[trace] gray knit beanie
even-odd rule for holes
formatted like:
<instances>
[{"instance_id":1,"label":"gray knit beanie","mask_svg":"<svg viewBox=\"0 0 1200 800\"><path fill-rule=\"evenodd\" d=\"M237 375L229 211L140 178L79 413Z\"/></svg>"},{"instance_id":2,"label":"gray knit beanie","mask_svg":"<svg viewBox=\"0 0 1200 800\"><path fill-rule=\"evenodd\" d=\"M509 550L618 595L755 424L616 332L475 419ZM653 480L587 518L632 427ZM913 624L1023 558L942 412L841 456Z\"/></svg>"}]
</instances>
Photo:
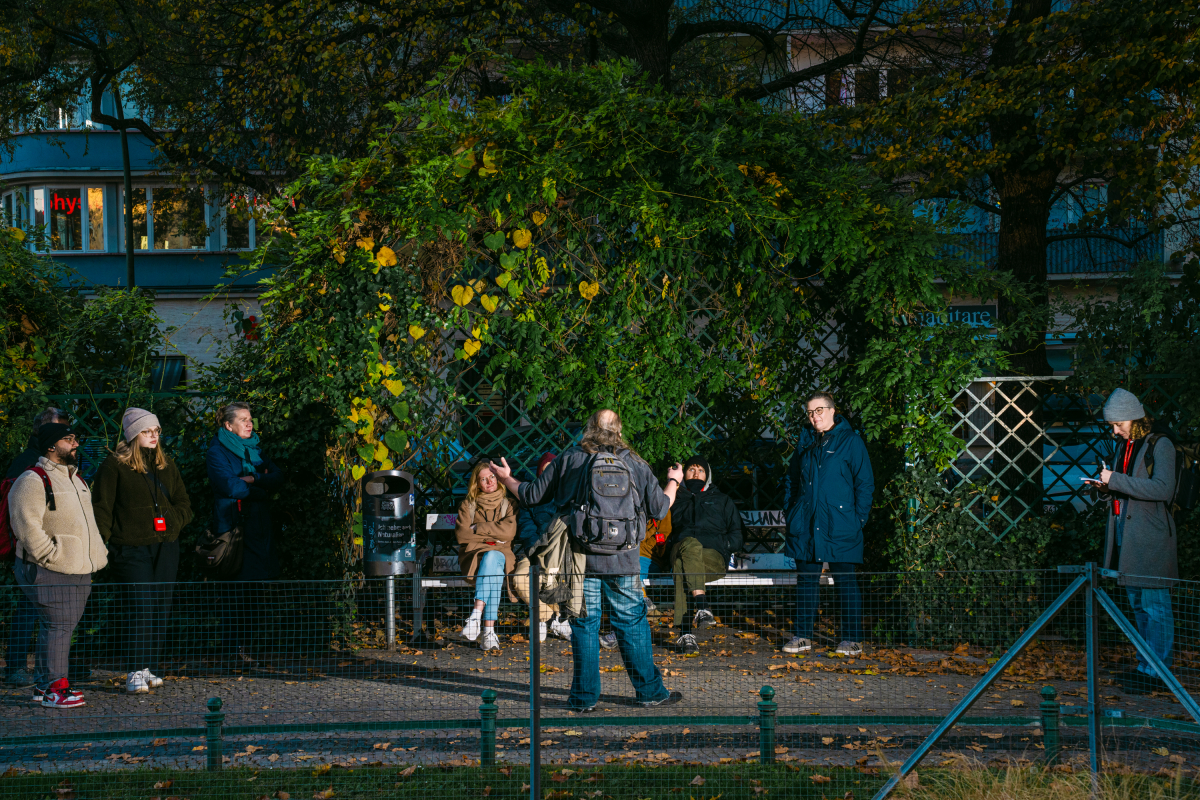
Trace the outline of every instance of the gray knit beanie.
<instances>
[{"instance_id":1,"label":"gray knit beanie","mask_svg":"<svg viewBox=\"0 0 1200 800\"><path fill-rule=\"evenodd\" d=\"M152 412L139 408L128 408L122 417L122 426L125 442L131 442L137 437L139 433L150 428L161 427L159 420Z\"/></svg>"},{"instance_id":2,"label":"gray knit beanie","mask_svg":"<svg viewBox=\"0 0 1200 800\"><path fill-rule=\"evenodd\" d=\"M1137 397L1127 390L1117 387L1108 397L1103 407L1103 416L1105 421L1110 423L1137 420L1145 417L1145 410Z\"/></svg>"}]
</instances>

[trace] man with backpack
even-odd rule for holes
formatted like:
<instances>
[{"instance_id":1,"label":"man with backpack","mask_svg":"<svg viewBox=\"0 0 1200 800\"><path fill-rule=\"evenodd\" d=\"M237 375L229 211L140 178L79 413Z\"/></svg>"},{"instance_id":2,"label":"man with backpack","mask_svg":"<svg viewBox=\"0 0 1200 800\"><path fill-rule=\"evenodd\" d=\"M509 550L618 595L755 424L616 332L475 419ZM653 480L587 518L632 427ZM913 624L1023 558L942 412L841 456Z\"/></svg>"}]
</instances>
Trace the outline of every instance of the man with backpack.
<instances>
[{"instance_id":1,"label":"man with backpack","mask_svg":"<svg viewBox=\"0 0 1200 800\"><path fill-rule=\"evenodd\" d=\"M68 425L51 422L38 430L38 449L42 454L36 466L22 473L12 486L7 499L8 514L16 546L14 569L17 584L36 608L40 622L34 699L45 707L66 709L84 705L83 693L70 688L67 676L71 637L83 613L91 588L91 575L107 565L107 551L93 514L91 493L75 467L78 442Z\"/></svg>"},{"instance_id":2,"label":"man with backpack","mask_svg":"<svg viewBox=\"0 0 1200 800\"><path fill-rule=\"evenodd\" d=\"M640 545L646 530L648 517L661 520L669 510L683 477L680 463L669 468L666 489L660 488L651 468L630 447L621 436L621 420L613 410L601 410L588 419L580 445L566 450L535 480L523 483L515 479L505 459L491 467L499 479L518 497L522 505L535 506L552 499L571 536L573 547L586 555L583 614L571 620L573 668L572 685L568 701L569 709L582 713L594 711L600 696L599 637L602 595L609 603L611 624L639 706L654 707L679 703L682 693L668 691L653 660L651 636L640 579Z\"/></svg>"},{"instance_id":3,"label":"man with backpack","mask_svg":"<svg viewBox=\"0 0 1200 800\"><path fill-rule=\"evenodd\" d=\"M9 624L8 644L5 653L6 667L5 682L13 687L26 688L34 685L36 679L26 668L30 642L37 624L38 613L23 592L18 592L17 605ZM6 497L12 482L31 466L36 465L40 456L37 443L37 433L43 425L50 423L68 424L68 413L56 407L46 407L34 420L34 426L26 449L11 462L5 475L3 493ZM4 545L10 549L5 556L10 559L15 556L8 541ZM7 524L7 520L2 520L0 524Z\"/></svg>"}]
</instances>

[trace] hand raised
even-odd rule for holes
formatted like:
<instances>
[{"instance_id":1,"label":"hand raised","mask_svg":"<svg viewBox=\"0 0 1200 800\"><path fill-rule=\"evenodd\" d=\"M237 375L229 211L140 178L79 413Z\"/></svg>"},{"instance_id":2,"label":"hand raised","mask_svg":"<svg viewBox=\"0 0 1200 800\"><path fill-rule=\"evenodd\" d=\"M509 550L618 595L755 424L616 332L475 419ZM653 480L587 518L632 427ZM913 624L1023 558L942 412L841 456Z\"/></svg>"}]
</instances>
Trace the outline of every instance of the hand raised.
<instances>
[{"instance_id":1,"label":"hand raised","mask_svg":"<svg viewBox=\"0 0 1200 800\"><path fill-rule=\"evenodd\" d=\"M507 463L505 458L502 457L499 464L493 461L489 461L489 466L498 479L502 481L510 478L512 474L512 469Z\"/></svg>"},{"instance_id":2,"label":"hand raised","mask_svg":"<svg viewBox=\"0 0 1200 800\"><path fill-rule=\"evenodd\" d=\"M683 468L681 463L677 462L669 468L667 472L667 476L668 480L674 479L677 483L681 485L684 477Z\"/></svg>"}]
</instances>

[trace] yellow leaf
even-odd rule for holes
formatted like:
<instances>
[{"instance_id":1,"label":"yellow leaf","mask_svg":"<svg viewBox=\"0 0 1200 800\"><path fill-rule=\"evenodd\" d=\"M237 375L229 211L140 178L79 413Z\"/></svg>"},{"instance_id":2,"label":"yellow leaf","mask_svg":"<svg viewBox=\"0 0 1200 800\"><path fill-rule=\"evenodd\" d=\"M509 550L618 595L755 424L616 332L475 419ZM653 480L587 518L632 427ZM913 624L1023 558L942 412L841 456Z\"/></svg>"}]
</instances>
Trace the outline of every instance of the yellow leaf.
<instances>
[{"instance_id":1,"label":"yellow leaf","mask_svg":"<svg viewBox=\"0 0 1200 800\"><path fill-rule=\"evenodd\" d=\"M539 211L534 211L531 216L533 221L536 225L540 226L546 221L547 217L545 214Z\"/></svg>"},{"instance_id":2,"label":"yellow leaf","mask_svg":"<svg viewBox=\"0 0 1200 800\"><path fill-rule=\"evenodd\" d=\"M474 290L467 286L454 286L451 292L452 297L455 303L460 306L465 306L470 303L474 295Z\"/></svg>"},{"instance_id":3,"label":"yellow leaf","mask_svg":"<svg viewBox=\"0 0 1200 800\"><path fill-rule=\"evenodd\" d=\"M530 231L525 229L517 229L512 235L514 245L521 249L528 247L532 240L532 235Z\"/></svg>"},{"instance_id":4,"label":"yellow leaf","mask_svg":"<svg viewBox=\"0 0 1200 800\"><path fill-rule=\"evenodd\" d=\"M582 297L589 300L593 298L598 294L599 288L598 282L592 282L582 281L579 285L579 290Z\"/></svg>"},{"instance_id":5,"label":"yellow leaf","mask_svg":"<svg viewBox=\"0 0 1200 800\"><path fill-rule=\"evenodd\" d=\"M512 274L508 272L504 272L496 278L496 282L498 286L502 289L506 287L509 282L512 278Z\"/></svg>"},{"instance_id":6,"label":"yellow leaf","mask_svg":"<svg viewBox=\"0 0 1200 800\"><path fill-rule=\"evenodd\" d=\"M404 389L403 383L400 380L392 379L382 381L385 388L394 395L399 395Z\"/></svg>"},{"instance_id":7,"label":"yellow leaf","mask_svg":"<svg viewBox=\"0 0 1200 800\"><path fill-rule=\"evenodd\" d=\"M340 247L333 249L333 256L335 260L338 264L344 264L345 260L345 256L344 253Z\"/></svg>"},{"instance_id":8,"label":"yellow leaf","mask_svg":"<svg viewBox=\"0 0 1200 800\"><path fill-rule=\"evenodd\" d=\"M487 287L487 282L483 279L479 279L474 281L469 284L473 290L477 293L481 293L485 291Z\"/></svg>"},{"instance_id":9,"label":"yellow leaf","mask_svg":"<svg viewBox=\"0 0 1200 800\"><path fill-rule=\"evenodd\" d=\"M391 305L380 303L379 306L379 310L385 312L391 309Z\"/></svg>"},{"instance_id":10,"label":"yellow leaf","mask_svg":"<svg viewBox=\"0 0 1200 800\"><path fill-rule=\"evenodd\" d=\"M494 298L490 296L482 296L480 301L484 308L490 313L495 311L498 305L498 301Z\"/></svg>"},{"instance_id":11,"label":"yellow leaf","mask_svg":"<svg viewBox=\"0 0 1200 800\"><path fill-rule=\"evenodd\" d=\"M479 351L481 344L479 340L472 339L464 342L463 347L464 352L468 357L472 356Z\"/></svg>"},{"instance_id":12,"label":"yellow leaf","mask_svg":"<svg viewBox=\"0 0 1200 800\"><path fill-rule=\"evenodd\" d=\"M1169 752L1167 748L1163 747L1158 747L1156 748L1152 748L1152 752L1157 755L1162 756L1168 756Z\"/></svg>"},{"instance_id":13,"label":"yellow leaf","mask_svg":"<svg viewBox=\"0 0 1200 800\"><path fill-rule=\"evenodd\" d=\"M356 246L362 249L370 251L374 249L374 243L373 238L361 238L356 241Z\"/></svg>"},{"instance_id":14,"label":"yellow leaf","mask_svg":"<svg viewBox=\"0 0 1200 800\"><path fill-rule=\"evenodd\" d=\"M738 282L735 287L736 293L739 298L742 292L742 286L741 282Z\"/></svg>"},{"instance_id":15,"label":"yellow leaf","mask_svg":"<svg viewBox=\"0 0 1200 800\"><path fill-rule=\"evenodd\" d=\"M353 422L359 422L359 412L357 408L351 410L351 412L348 417L349 420Z\"/></svg>"},{"instance_id":16,"label":"yellow leaf","mask_svg":"<svg viewBox=\"0 0 1200 800\"><path fill-rule=\"evenodd\" d=\"M383 460L387 458L388 452L387 446L381 442L376 445L373 455L374 460L382 462Z\"/></svg>"},{"instance_id":17,"label":"yellow leaf","mask_svg":"<svg viewBox=\"0 0 1200 800\"><path fill-rule=\"evenodd\" d=\"M377 255L377 259L380 264L385 267L395 266L397 262L397 258L394 252L391 248L385 246L380 249Z\"/></svg>"},{"instance_id":18,"label":"yellow leaf","mask_svg":"<svg viewBox=\"0 0 1200 800\"><path fill-rule=\"evenodd\" d=\"M9 229L12 234L18 243L25 241L26 236L25 232L19 228L14 227Z\"/></svg>"},{"instance_id":19,"label":"yellow leaf","mask_svg":"<svg viewBox=\"0 0 1200 800\"><path fill-rule=\"evenodd\" d=\"M1010 705L1014 707L1019 707L1024 705L1024 701L1015 699L1010 701Z\"/></svg>"},{"instance_id":20,"label":"yellow leaf","mask_svg":"<svg viewBox=\"0 0 1200 800\"><path fill-rule=\"evenodd\" d=\"M408 333L413 339L418 341L424 337L426 332L423 328L418 325L413 324L408 326Z\"/></svg>"},{"instance_id":21,"label":"yellow leaf","mask_svg":"<svg viewBox=\"0 0 1200 800\"><path fill-rule=\"evenodd\" d=\"M381 465L380 469L386 471L394 469L393 461L389 458L385 458L381 461Z\"/></svg>"},{"instance_id":22,"label":"yellow leaf","mask_svg":"<svg viewBox=\"0 0 1200 800\"><path fill-rule=\"evenodd\" d=\"M366 473L366 468L360 465L357 465L352 468L352 476L355 481L360 480Z\"/></svg>"}]
</instances>

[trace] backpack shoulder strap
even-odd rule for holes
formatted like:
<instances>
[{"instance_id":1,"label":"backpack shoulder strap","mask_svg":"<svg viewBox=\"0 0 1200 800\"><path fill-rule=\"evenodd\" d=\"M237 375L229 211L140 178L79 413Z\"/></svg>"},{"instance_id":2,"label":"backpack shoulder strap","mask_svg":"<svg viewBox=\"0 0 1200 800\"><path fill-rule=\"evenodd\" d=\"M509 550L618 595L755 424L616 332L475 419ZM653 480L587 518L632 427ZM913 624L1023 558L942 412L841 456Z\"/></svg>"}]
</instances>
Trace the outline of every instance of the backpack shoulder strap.
<instances>
[{"instance_id":1,"label":"backpack shoulder strap","mask_svg":"<svg viewBox=\"0 0 1200 800\"><path fill-rule=\"evenodd\" d=\"M1143 460L1147 468L1147 478L1153 478L1154 462L1154 449L1158 441L1165 436L1159 433L1152 433L1147 435L1145 442L1146 451Z\"/></svg>"},{"instance_id":2,"label":"backpack shoulder strap","mask_svg":"<svg viewBox=\"0 0 1200 800\"><path fill-rule=\"evenodd\" d=\"M40 477L44 487L47 507L48 510L56 510L54 494L49 476L43 468L35 465L26 469L36 474Z\"/></svg>"}]
</instances>

